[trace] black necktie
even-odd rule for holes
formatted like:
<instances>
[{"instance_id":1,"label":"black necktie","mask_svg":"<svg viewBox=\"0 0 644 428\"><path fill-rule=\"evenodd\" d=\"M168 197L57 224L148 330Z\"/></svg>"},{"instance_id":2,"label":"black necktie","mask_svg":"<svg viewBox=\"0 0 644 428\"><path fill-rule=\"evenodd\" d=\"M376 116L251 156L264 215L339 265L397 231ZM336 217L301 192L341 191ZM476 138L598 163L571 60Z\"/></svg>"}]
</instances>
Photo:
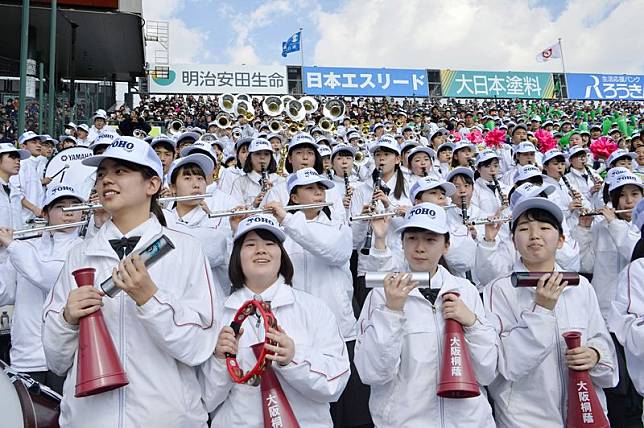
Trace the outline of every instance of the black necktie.
<instances>
[{"instance_id":1,"label":"black necktie","mask_svg":"<svg viewBox=\"0 0 644 428\"><path fill-rule=\"evenodd\" d=\"M418 289L425 299L429 301L434 305L437 298L440 291L440 289L428 288L418 288Z\"/></svg>"},{"instance_id":2,"label":"black necktie","mask_svg":"<svg viewBox=\"0 0 644 428\"><path fill-rule=\"evenodd\" d=\"M10 186L8 184L4 184L2 185L7 195L10 196L10 191L11 193Z\"/></svg>"},{"instance_id":3,"label":"black necktie","mask_svg":"<svg viewBox=\"0 0 644 428\"><path fill-rule=\"evenodd\" d=\"M496 186L493 184L487 184L487 186L492 192L496 192Z\"/></svg>"},{"instance_id":4,"label":"black necktie","mask_svg":"<svg viewBox=\"0 0 644 428\"><path fill-rule=\"evenodd\" d=\"M589 178L590 177L586 174L582 174L582 178L583 177L585 182L587 182Z\"/></svg>"},{"instance_id":5,"label":"black necktie","mask_svg":"<svg viewBox=\"0 0 644 428\"><path fill-rule=\"evenodd\" d=\"M129 238L124 237L120 239L109 240L109 242L119 259L123 259L123 257L129 255L133 250L138 243L141 237L139 236L134 236Z\"/></svg>"}]
</instances>

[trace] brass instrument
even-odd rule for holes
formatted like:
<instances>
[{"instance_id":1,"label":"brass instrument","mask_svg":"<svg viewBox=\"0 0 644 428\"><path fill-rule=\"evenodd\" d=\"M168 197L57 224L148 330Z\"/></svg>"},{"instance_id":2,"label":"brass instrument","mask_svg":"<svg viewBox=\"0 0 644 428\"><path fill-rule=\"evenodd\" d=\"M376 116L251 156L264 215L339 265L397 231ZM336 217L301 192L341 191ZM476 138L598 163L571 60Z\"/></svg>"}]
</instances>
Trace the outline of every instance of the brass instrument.
<instances>
[{"instance_id":1,"label":"brass instrument","mask_svg":"<svg viewBox=\"0 0 644 428\"><path fill-rule=\"evenodd\" d=\"M318 122L318 127L324 132L331 132L334 126L333 122L329 119L325 117L322 117Z\"/></svg>"},{"instance_id":2,"label":"brass instrument","mask_svg":"<svg viewBox=\"0 0 644 428\"><path fill-rule=\"evenodd\" d=\"M250 215L266 213L270 213L272 209L266 208L256 208L258 209L232 210L221 211L209 214L209 218L217 218L233 216ZM318 203L295 205L288 205L283 207L287 211L293 211L307 209L322 208L331 206L334 204L331 202L321 202L323 203Z\"/></svg>"},{"instance_id":3,"label":"brass instrument","mask_svg":"<svg viewBox=\"0 0 644 428\"><path fill-rule=\"evenodd\" d=\"M232 127L233 122L231 118L228 113L226 113L222 112L217 115L215 119L216 126L221 129L227 129Z\"/></svg>"},{"instance_id":4,"label":"brass instrument","mask_svg":"<svg viewBox=\"0 0 644 428\"><path fill-rule=\"evenodd\" d=\"M366 122L362 124L361 133L364 135L368 135L370 131L370 123Z\"/></svg>"},{"instance_id":5,"label":"brass instrument","mask_svg":"<svg viewBox=\"0 0 644 428\"><path fill-rule=\"evenodd\" d=\"M385 131L386 133L390 133L394 130L393 125L391 122L387 122L384 126Z\"/></svg>"},{"instance_id":6,"label":"brass instrument","mask_svg":"<svg viewBox=\"0 0 644 428\"><path fill-rule=\"evenodd\" d=\"M344 117L345 111L345 104L339 99L333 99L325 103L323 110L323 115L327 118L335 122L340 121Z\"/></svg>"},{"instance_id":7,"label":"brass instrument","mask_svg":"<svg viewBox=\"0 0 644 428\"><path fill-rule=\"evenodd\" d=\"M269 181L269 175L267 170L265 166L263 165L262 164L261 173L261 179L260 177L261 188L260 193L265 193L268 191Z\"/></svg>"},{"instance_id":8,"label":"brass instrument","mask_svg":"<svg viewBox=\"0 0 644 428\"><path fill-rule=\"evenodd\" d=\"M135 129L133 132L133 136L136 138L143 140L149 135L144 131L139 129Z\"/></svg>"},{"instance_id":9,"label":"brass instrument","mask_svg":"<svg viewBox=\"0 0 644 428\"><path fill-rule=\"evenodd\" d=\"M366 236L363 246L360 251L362 255L369 255L372 244L373 233L373 229L371 225L369 225ZM373 187L374 188L373 193L379 192L382 188L381 178L383 173L382 169L383 168L379 166L374 172ZM377 200L372 196L371 204L371 209L375 211L376 205Z\"/></svg>"},{"instance_id":10,"label":"brass instrument","mask_svg":"<svg viewBox=\"0 0 644 428\"><path fill-rule=\"evenodd\" d=\"M171 202L177 202L197 200L203 199L212 196L212 194L200 194L196 195L192 195L178 196L158 198L158 204L163 204ZM103 205L99 203L86 203L82 204L76 204L69 207L63 207L62 210L64 212L87 211L91 211L101 209L103 208Z\"/></svg>"},{"instance_id":11,"label":"brass instrument","mask_svg":"<svg viewBox=\"0 0 644 428\"><path fill-rule=\"evenodd\" d=\"M395 122L396 128L400 128L404 125L404 121L400 119L396 119Z\"/></svg>"},{"instance_id":12,"label":"brass instrument","mask_svg":"<svg viewBox=\"0 0 644 428\"><path fill-rule=\"evenodd\" d=\"M269 96L264 99L262 104L262 108L263 112L269 116L273 117L278 116L282 113L284 109L284 105L282 101L279 97L275 96Z\"/></svg>"},{"instance_id":13,"label":"brass instrument","mask_svg":"<svg viewBox=\"0 0 644 428\"><path fill-rule=\"evenodd\" d=\"M306 115L306 111L304 105L300 101L293 99L286 104L286 115L294 122L298 122L303 121Z\"/></svg>"},{"instance_id":14,"label":"brass instrument","mask_svg":"<svg viewBox=\"0 0 644 428\"><path fill-rule=\"evenodd\" d=\"M370 156L369 152L365 150L358 150L354 156L354 165L359 168L367 164L369 160Z\"/></svg>"},{"instance_id":15,"label":"brass instrument","mask_svg":"<svg viewBox=\"0 0 644 428\"><path fill-rule=\"evenodd\" d=\"M300 101L304 107L307 114L311 114L317 111L319 105L318 104L317 100L315 100L315 98L309 96L305 96L305 97L300 98L299 102Z\"/></svg>"},{"instance_id":16,"label":"brass instrument","mask_svg":"<svg viewBox=\"0 0 644 428\"><path fill-rule=\"evenodd\" d=\"M280 121L278 120L271 120L268 125L270 130L274 133L278 133L282 131L282 126Z\"/></svg>"},{"instance_id":17,"label":"brass instrument","mask_svg":"<svg viewBox=\"0 0 644 428\"><path fill-rule=\"evenodd\" d=\"M13 233L13 237L16 239L21 239L28 236L33 235L37 235L44 232L49 231L53 231L65 229L75 227L81 227L87 225L87 220L76 222L65 224L56 225L48 226L44 226L32 228L16 230Z\"/></svg>"},{"instance_id":18,"label":"brass instrument","mask_svg":"<svg viewBox=\"0 0 644 428\"><path fill-rule=\"evenodd\" d=\"M294 123L291 123L287 129L287 131L290 137L292 137L298 133L299 133L300 130L298 124Z\"/></svg>"},{"instance_id":19,"label":"brass instrument","mask_svg":"<svg viewBox=\"0 0 644 428\"><path fill-rule=\"evenodd\" d=\"M249 122L253 120L255 116L253 107L250 101L238 98L234 103L233 112L234 113L245 118Z\"/></svg>"},{"instance_id":20,"label":"brass instrument","mask_svg":"<svg viewBox=\"0 0 644 428\"><path fill-rule=\"evenodd\" d=\"M184 127L184 123L180 120L174 120L169 123L167 128L170 135L175 136L179 134L183 131Z\"/></svg>"},{"instance_id":21,"label":"brass instrument","mask_svg":"<svg viewBox=\"0 0 644 428\"><path fill-rule=\"evenodd\" d=\"M358 125L359 124L357 119L351 119L350 122L350 126L356 128Z\"/></svg>"},{"instance_id":22,"label":"brass instrument","mask_svg":"<svg viewBox=\"0 0 644 428\"><path fill-rule=\"evenodd\" d=\"M237 128L232 131L232 137L236 140L240 138L241 138L242 134L241 130Z\"/></svg>"},{"instance_id":23,"label":"brass instrument","mask_svg":"<svg viewBox=\"0 0 644 428\"><path fill-rule=\"evenodd\" d=\"M231 94L223 94L219 96L218 102L219 108L223 111L227 113L232 114L234 110L233 109L235 102L235 96Z\"/></svg>"},{"instance_id":24,"label":"brass instrument","mask_svg":"<svg viewBox=\"0 0 644 428\"><path fill-rule=\"evenodd\" d=\"M218 182L221 176L221 171L223 167L222 165L223 157L223 153L219 152L217 155L217 163L215 169L213 173L213 181Z\"/></svg>"}]
</instances>

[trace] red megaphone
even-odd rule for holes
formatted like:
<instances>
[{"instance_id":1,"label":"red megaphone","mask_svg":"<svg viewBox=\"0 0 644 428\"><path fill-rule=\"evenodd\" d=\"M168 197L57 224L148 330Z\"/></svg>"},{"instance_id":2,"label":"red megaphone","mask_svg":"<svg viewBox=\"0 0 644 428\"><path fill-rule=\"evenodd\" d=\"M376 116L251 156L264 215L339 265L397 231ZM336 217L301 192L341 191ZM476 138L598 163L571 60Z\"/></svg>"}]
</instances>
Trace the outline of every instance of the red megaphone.
<instances>
[{"instance_id":1,"label":"red megaphone","mask_svg":"<svg viewBox=\"0 0 644 428\"><path fill-rule=\"evenodd\" d=\"M262 402L264 427L267 428L278 426L285 428L299 428L300 426L296 418L280 384L271 366L271 361L267 359L265 370L261 377L261 385L260 383ZM262 342L251 346L256 357L259 359L264 343Z\"/></svg>"},{"instance_id":2,"label":"red megaphone","mask_svg":"<svg viewBox=\"0 0 644 428\"><path fill-rule=\"evenodd\" d=\"M75 397L83 397L93 395L128 385L128 380L120 362L119 357L103 318L102 310L99 310L80 319L79 336L79 346L77 364L77 375ZM94 285L95 268L84 268L73 271L72 273L78 287Z\"/></svg>"},{"instance_id":3,"label":"red megaphone","mask_svg":"<svg viewBox=\"0 0 644 428\"><path fill-rule=\"evenodd\" d=\"M480 388L475 376L466 342L462 325L457 321L450 319L445 319L445 325L440 380L437 391L437 395L444 398L470 398L480 395ZM453 292L445 294L453 294L458 297L460 293Z\"/></svg>"},{"instance_id":4,"label":"red megaphone","mask_svg":"<svg viewBox=\"0 0 644 428\"><path fill-rule=\"evenodd\" d=\"M606 417L593 385L588 371L578 371L569 369L568 394L568 405L566 425L567 428L609 428L610 424ZM569 350L581 346L581 333L577 331L570 331L562 334Z\"/></svg>"}]
</instances>

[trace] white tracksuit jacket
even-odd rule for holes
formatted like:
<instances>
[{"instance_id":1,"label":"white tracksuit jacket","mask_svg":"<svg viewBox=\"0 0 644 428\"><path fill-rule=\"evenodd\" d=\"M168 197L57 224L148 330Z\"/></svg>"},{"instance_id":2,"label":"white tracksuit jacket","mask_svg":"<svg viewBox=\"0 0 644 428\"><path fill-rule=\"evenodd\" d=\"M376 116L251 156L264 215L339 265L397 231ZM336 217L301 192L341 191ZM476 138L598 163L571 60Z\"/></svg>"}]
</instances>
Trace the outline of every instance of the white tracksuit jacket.
<instances>
[{"instance_id":1,"label":"white tracksuit jacket","mask_svg":"<svg viewBox=\"0 0 644 428\"><path fill-rule=\"evenodd\" d=\"M579 285L566 287L560 296L553 311L534 304L535 288L513 288L509 274L498 278L486 286L483 295L488 319L497 331L499 347L497 371L499 376L488 388L495 402L495 415L497 426L519 428L531 427L550 428L561 428L564 424L567 412L568 369L565 362L566 343L561 335L568 331L580 331L582 335L582 345L596 349L600 355L600 361L589 372L599 398L606 412L605 397L602 388L614 387L618 381L618 373L615 349L600 312L595 293L587 280L581 276ZM522 262L516 262L513 271L527 271ZM557 265L555 271L562 271Z\"/></svg>"},{"instance_id":2,"label":"white tracksuit jacket","mask_svg":"<svg viewBox=\"0 0 644 428\"><path fill-rule=\"evenodd\" d=\"M254 171L249 172L236 178L232 186L232 190L231 194L241 201L246 205L251 206L257 196L261 191L262 186L261 184L261 174ZM274 185L284 181L284 179L276 174L274 173L268 175L268 180ZM266 194L264 198L266 200Z\"/></svg>"},{"instance_id":3,"label":"white tracksuit jacket","mask_svg":"<svg viewBox=\"0 0 644 428\"><path fill-rule=\"evenodd\" d=\"M354 362L362 381L371 386L370 409L374 424L378 427L422 428L431 427L495 427L494 420L484 391L477 397L465 399L453 399L441 398L436 395L440 376L445 321L442 314L442 295L450 291L457 291L465 304L476 314L478 319L473 326L464 328L466 340L475 374L480 385L487 385L494 379L497 359L497 346L495 342L494 331L486 319L482 303L475 287L466 280L452 276L445 268L439 266L437 272L431 279L432 286L441 287L439 295L434 306L415 289L409 294L402 312L392 311L385 307L384 289L378 288L371 291L363 308L359 322L359 335L356 345Z\"/></svg>"},{"instance_id":4,"label":"white tracksuit jacket","mask_svg":"<svg viewBox=\"0 0 644 428\"><path fill-rule=\"evenodd\" d=\"M281 275L276 282L261 294L262 300L271 302L271 308L277 322L294 341L295 353L292 362L285 366L274 363L272 367L300 426L310 428L331 428L332 423L329 411L329 403L338 400L350 376L348 354L333 313L323 301L309 294L285 285ZM263 427L263 421L260 388L232 382L224 360L219 360L214 355L201 366L199 378L203 391L203 399L209 412L214 410L211 427ZM248 370L257 362L251 345L264 341L264 332L259 333L253 320L244 324L244 333L240 339L237 359L243 369ZM226 300L224 309L219 319L219 325L229 325L240 305L254 297L254 293L245 287L236 291Z\"/></svg>"},{"instance_id":5,"label":"white tracksuit jacket","mask_svg":"<svg viewBox=\"0 0 644 428\"><path fill-rule=\"evenodd\" d=\"M142 236L134 251L142 249L164 234L171 240L175 248L150 268L149 272L158 289L154 296L140 307L125 293L121 292L114 298L104 297L102 311L107 326L129 380L128 386L89 397L74 398L77 368L78 326L73 326L64 321L63 310L69 293L76 285L71 273L78 268L91 267L96 269L95 285L108 278L119 261L108 240L123 237L111 220L101 228L96 236L76 246L70 251L59 279L47 299L44 314L43 343L49 369L60 375L67 375L61 407L60 427L85 427L89 424L93 427L205 427L207 417L195 368L209 358L215 348L218 329L216 315L222 302L215 302L215 291L209 266L198 241L188 235L165 228L164 229L154 216L130 232L127 236Z\"/></svg>"}]
</instances>

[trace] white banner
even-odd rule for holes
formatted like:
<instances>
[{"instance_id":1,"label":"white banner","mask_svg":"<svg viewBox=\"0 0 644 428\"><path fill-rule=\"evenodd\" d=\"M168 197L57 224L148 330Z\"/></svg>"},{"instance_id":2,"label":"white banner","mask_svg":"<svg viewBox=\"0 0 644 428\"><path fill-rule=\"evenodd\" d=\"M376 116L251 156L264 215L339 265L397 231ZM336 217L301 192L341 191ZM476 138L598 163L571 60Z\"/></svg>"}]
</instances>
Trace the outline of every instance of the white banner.
<instances>
[{"instance_id":1,"label":"white banner","mask_svg":"<svg viewBox=\"0 0 644 428\"><path fill-rule=\"evenodd\" d=\"M259 94L273 94L280 95L288 93L286 66L252 66L230 65L205 65L171 64L167 73L160 71L158 66L156 72L151 72L149 79L149 92L153 94L211 94L234 93Z\"/></svg>"}]
</instances>

